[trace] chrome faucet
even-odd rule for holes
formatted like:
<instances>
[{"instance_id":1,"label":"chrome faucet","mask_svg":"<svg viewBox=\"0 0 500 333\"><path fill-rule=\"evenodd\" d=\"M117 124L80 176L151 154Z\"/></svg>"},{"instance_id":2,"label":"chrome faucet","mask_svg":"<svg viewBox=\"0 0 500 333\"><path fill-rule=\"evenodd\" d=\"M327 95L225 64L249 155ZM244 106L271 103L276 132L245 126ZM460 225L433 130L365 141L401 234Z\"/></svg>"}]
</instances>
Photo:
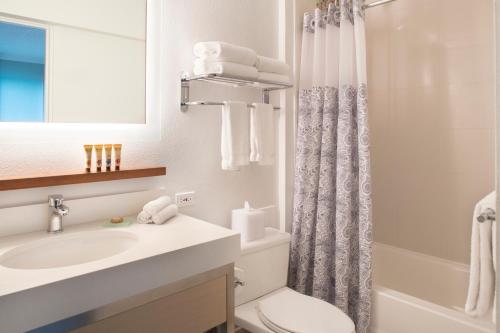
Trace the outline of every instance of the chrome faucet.
<instances>
[{"instance_id":1,"label":"chrome faucet","mask_svg":"<svg viewBox=\"0 0 500 333\"><path fill-rule=\"evenodd\" d=\"M62 220L63 216L66 216L69 212L69 208L63 204L64 200L63 195L50 195L48 199L50 214L48 222L48 226L47 233L58 233L63 231L63 227Z\"/></svg>"}]
</instances>

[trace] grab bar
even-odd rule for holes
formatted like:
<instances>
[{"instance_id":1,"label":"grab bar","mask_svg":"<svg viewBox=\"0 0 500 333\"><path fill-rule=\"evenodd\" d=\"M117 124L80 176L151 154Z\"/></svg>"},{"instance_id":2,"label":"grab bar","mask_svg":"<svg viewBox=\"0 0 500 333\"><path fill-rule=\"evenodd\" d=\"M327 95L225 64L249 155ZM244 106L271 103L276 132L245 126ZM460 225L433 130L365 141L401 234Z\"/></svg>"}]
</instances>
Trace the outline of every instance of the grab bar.
<instances>
[{"instance_id":1,"label":"grab bar","mask_svg":"<svg viewBox=\"0 0 500 333\"><path fill-rule=\"evenodd\" d=\"M479 223L482 223L488 220L491 221L495 221L496 219L496 214L495 210L491 209L492 208L488 208L476 218Z\"/></svg>"}]
</instances>

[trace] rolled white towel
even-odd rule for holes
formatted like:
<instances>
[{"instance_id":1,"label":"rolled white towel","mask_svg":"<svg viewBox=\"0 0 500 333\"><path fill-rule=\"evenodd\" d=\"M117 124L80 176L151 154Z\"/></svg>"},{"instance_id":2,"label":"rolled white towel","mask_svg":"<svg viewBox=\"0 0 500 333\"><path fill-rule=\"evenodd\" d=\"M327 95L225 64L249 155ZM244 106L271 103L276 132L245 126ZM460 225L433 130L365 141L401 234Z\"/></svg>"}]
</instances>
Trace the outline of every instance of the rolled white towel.
<instances>
[{"instance_id":1,"label":"rolled white towel","mask_svg":"<svg viewBox=\"0 0 500 333\"><path fill-rule=\"evenodd\" d=\"M161 196L158 198L145 204L142 210L151 216L153 216L154 215L172 203L172 201L170 197L165 195L166 196Z\"/></svg>"},{"instance_id":2,"label":"rolled white towel","mask_svg":"<svg viewBox=\"0 0 500 333\"><path fill-rule=\"evenodd\" d=\"M286 84L290 84L290 77L286 75L282 75L273 73L263 72L259 72L258 77L259 80L276 82Z\"/></svg>"},{"instance_id":3,"label":"rolled white towel","mask_svg":"<svg viewBox=\"0 0 500 333\"><path fill-rule=\"evenodd\" d=\"M207 42L200 42L195 44L193 50L195 56L202 59L209 59L219 61L223 61L236 63L251 66L255 66L257 58L256 52L252 49L227 43L218 41L209 41Z\"/></svg>"},{"instance_id":4,"label":"rolled white towel","mask_svg":"<svg viewBox=\"0 0 500 333\"><path fill-rule=\"evenodd\" d=\"M195 75L216 74L224 74L226 75L244 78L255 79L258 77L258 72L256 68L251 66L244 65L236 63L217 61L213 61L201 59L195 59L194 64L193 72Z\"/></svg>"},{"instance_id":5,"label":"rolled white towel","mask_svg":"<svg viewBox=\"0 0 500 333\"><path fill-rule=\"evenodd\" d=\"M257 58L257 62L256 66L259 72L266 72L289 76L290 70L289 65L277 59L262 56L258 56Z\"/></svg>"},{"instance_id":6,"label":"rolled white towel","mask_svg":"<svg viewBox=\"0 0 500 333\"><path fill-rule=\"evenodd\" d=\"M163 209L155 215L152 218L153 223L158 224L156 225L163 224L173 217L177 215L178 211L178 207L175 203L163 208Z\"/></svg>"},{"instance_id":7,"label":"rolled white towel","mask_svg":"<svg viewBox=\"0 0 500 333\"><path fill-rule=\"evenodd\" d=\"M153 223L152 216L146 212L145 211L141 211L138 215L137 218L137 222L141 224L148 224Z\"/></svg>"}]
</instances>

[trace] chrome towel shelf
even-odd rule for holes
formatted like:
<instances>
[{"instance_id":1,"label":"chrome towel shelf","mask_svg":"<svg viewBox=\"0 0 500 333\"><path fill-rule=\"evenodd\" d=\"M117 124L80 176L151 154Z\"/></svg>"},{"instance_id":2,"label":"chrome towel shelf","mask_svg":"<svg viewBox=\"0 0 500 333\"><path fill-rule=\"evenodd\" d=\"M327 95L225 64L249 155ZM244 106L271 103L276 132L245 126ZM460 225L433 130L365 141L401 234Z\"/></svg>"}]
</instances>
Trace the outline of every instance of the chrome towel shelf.
<instances>
[{"instance_id":1,"label":"chrome towel shelf","mask_svg":"<svg viewBox=\"0 0 500 333\"><path fill-rule=\"evenodd\" d=\"M203 101L190 101L190 81L197 81L208 82L225 85L233 87L250 87L260 89L262 90L262 101L265 103L269 103L269 92L271 91L285 89L293 87L293 85L285 83L259 80L251 80L244 78L219 74L212 74L192 76L185 74L181 75L181 98L180 105L183 112L187 111L188 107L194 105L225 105L221 102ZM274 107L275 110L279 110L279 107ZM247 107L253 107L250 103Z\"/></svg>"}]
</instances>

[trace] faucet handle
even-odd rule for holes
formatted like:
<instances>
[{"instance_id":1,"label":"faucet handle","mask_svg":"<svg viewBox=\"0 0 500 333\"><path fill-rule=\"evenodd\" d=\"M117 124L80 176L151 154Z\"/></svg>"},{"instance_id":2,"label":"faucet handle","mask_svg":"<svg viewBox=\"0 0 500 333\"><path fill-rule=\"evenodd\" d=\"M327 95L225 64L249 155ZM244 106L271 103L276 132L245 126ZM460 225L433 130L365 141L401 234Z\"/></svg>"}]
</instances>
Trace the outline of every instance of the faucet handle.
<instances>
[{"instance_id":1,"label":"faucet handle","mask_svg":"<svg viewBox=\"0 0 500 333\"><path fill-rule=\"evenodd\" d=\"M50 207L58 208L63 205L64 199L62 195L58 194L56 195L50 195L48 198L48 202Z\"/></svg>"}]
</instances>

